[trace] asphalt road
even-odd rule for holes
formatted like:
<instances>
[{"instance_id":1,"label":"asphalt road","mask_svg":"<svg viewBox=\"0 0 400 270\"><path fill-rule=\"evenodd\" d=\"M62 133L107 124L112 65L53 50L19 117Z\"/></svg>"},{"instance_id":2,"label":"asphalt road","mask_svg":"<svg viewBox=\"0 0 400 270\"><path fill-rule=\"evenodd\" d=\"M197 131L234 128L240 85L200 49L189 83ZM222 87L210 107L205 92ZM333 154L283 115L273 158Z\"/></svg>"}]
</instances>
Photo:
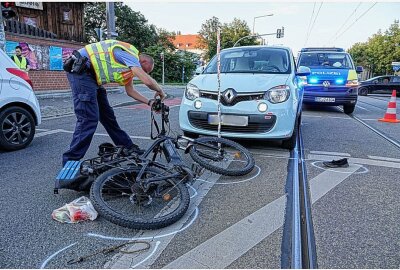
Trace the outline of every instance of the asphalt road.
<instances>
[{"instance_id":1,"label":"asphalt road","mask_svg":"<svg viewBox=\"0 0 400 270\"><path fill-rule=\"evenodd\" d=\"M53 210L77 198L88 194L62 190L59 195L53 195L54 179L61 166L61 155L68 148L75 125L75 116L53 117L58 114L68 114L72 109L69 98L53 100L49 99L39 101L46 108L45 119L39 129L36 137L29 147L17 152L0 152L1 215L0 268L189 268L277 268L289 266L290 252L288 240L291 236L287 226L291 221L286 213L291 183L288 182L289 152L281 148L278 142L239 141L254 154L257 166L248 176L239 178L220 177L207 173L190 186L191 204L186 215L176 223L164 229L155 231L136 231L117 226L100 217L94 221L89 221L76 224L62 224L50 219ZM318 108L305 106L303 112L303 135L313 205L312 209L319 268L398 268L400 263L399 247L400 231L398 226L400 203L398 199L400 163L400 150L354 119L344 114L337 108ZM143 148L149 145L150 112L141 106L134 105L131 100L122 93L113 93L108 96L112 104L123 104L114 109L120 124ZM381 123L375 120L383 116L389 97L375 95L361 98L354 114L393 139L399 140L400 125ZM151 245L149 250L136 254L113 253L97 255L78 264L68 265L66 261L92 253L97 250L135 239L144 239ZM174 132L179 132L178 118L179 100L183 93L182 89L171 88L166 91L171 95L171 127ZM349 157L350 167L331 171L322 167L322 161L335 159L341 157ZM100 124L86 157L94 157L99 144L109 140ZM148 96L152 93L139 87Z\"/></svg>"}]
</instances>

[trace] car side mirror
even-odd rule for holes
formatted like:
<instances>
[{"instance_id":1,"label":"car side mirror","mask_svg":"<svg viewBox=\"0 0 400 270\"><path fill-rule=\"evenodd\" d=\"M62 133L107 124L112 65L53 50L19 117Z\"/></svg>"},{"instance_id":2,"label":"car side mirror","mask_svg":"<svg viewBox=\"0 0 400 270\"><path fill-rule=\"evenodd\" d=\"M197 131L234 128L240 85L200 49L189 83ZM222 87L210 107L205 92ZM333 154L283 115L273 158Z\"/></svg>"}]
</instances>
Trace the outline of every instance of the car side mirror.
<instances>
[{"instance_id":1,"label":"car side mirror","mask_svg":"<svg viewBox=\"0 0 400 270\"><path fill-rule=\"evenodd\" d=\"M299 66L296 72L296 76L307 76L311 74L311 72L310 68L309 68L305 66Z\"/></svg>"},{"instance_id":2,"label":"car side mirror","mask_svg":"<svg viewBox=\"0 0 400 270\"><path fill-rule=\"evenodd\" d=\"M203 66L198 67L195 71L195 74L198 75L202 73L204 71L205 67Z\"/></svg>"},{"instance_id":3,"label":"car side mirror","mask_svg":"<svg viewBox=\"0 0 400 270\"><path fill-rule=\"evenodd\" d=\"M363 67L361 66L357 66L356 69L356 73L360 74L361 73L363 72Z\"/></svg>"}]
</instances>

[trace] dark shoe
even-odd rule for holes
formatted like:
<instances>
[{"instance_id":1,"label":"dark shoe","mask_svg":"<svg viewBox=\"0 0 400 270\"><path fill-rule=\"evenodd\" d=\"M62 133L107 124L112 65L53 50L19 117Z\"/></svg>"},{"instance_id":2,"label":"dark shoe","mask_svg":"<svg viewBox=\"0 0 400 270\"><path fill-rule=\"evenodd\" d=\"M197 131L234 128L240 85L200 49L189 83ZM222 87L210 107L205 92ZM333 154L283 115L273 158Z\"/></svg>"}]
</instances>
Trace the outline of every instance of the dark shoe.
<instances>
[{"instance_id":1,"label":"dark shoe","mask_svg":"<svg viewBox=\"0 0 400 270\"><path fill-rule=\"evenodd\" d=\"M76 173L78 174L72 179L62 179L56 180L56 189L68 189L78 191L89 191L92 183L94 179L90 176L82 175L80 173Z\"/></svg>"},{"instance_id":2,"label":"dark shoe","mask_svg":"<svg viewBox=\"0 0 400 270\"><path fill-rule=\"evenodd\" d=\"M139 148L138 145L134 144L132 146L128 148L124 148L122 152L122 155L127 156L132 155L134 153L138 154L136 155L141 155L145 153L145 150Z\"/></svg>"},{"instance_id":3,"label":"dark shoe","mask_svg":"<svg viewBox=\"0 0 400 270\"><path fill-rule=\"evenodd\" d=\"M349 167L348 161L347 158L342 158L344 159L334 160L333 160L330 162L327 161L323 162L323 165L330 168L335 168L342 167L344 168Z\"/></svg>"}]
</instances>

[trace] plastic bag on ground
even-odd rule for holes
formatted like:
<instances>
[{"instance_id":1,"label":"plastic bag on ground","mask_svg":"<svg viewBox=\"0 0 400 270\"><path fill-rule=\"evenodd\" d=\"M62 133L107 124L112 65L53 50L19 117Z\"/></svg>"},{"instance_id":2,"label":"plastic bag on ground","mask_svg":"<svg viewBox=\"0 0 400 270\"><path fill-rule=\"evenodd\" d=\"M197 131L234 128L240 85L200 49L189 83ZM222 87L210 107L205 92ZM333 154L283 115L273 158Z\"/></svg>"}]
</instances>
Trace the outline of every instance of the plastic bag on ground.
<instances>
[{"instance_id":1,"label":"plastic bag on ground","mask_svg":"<svg viewBox=\"0 0 400 270\"><path fill-rule=\"evenodd\" d=\"M53 211L52 216L53 219L58 221L62 223L75 223L86 220L95 220L99 214L97 212L88 198L83 196Z\"/></svg>"}]
</instances>

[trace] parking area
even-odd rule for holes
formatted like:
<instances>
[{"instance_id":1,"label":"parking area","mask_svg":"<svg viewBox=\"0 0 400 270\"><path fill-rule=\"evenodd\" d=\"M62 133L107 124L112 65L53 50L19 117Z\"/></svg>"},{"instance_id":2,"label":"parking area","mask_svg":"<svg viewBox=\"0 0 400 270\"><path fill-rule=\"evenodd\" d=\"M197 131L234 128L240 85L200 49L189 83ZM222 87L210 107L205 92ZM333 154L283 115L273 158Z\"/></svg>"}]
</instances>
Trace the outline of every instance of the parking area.
<instances>
[{"instance_id":1,"label":"parking area","mask_svg":"<svg viewBox=\"0 0 400 270\"><path fill-rule=\"evenodd\" d=\"M62 190L58 196L53 194L54 179L61 166L61 155L69 145L75 123L74 115L44 120L33 142L28 148L15 152L0 152L1 186L1 216L6 217L8 222L3 222L0 255L0 267L5 268L224 268L288 268L290 258L291 212L290 152L281 148L279 142L251 141L238 141L253 153L257 165L249 175L240 178L224 177L206 173L188 186L191 197L189 209L183 218L174 224L163 229L152 231L137 231L117 226L100 217L96 220L74 224L61 224L51 219L51 211L87 193ZM400 191L396 181L400 168L398 149L356 120L344 114L337 108L318 108L305 106L303 110L302 125L308 177L313 205L312 209L319 268L367 267L396 268L400 259L398 252L400 231L397 225L399 204L396 194ZM120 124L142 148L150 145L150 112L144 107L128 104L115 109ZM366 96L360 99L354 115L393 138L400 132L399 127L377 122L377 118L383 116L388 97L376 97L383 101ZM67 264L69 260L92 254L101 249L135 240L148 242L151 246L142 252L134 253L112 252L108 254L99 254L76 264ZM175 89L171 98L171 130L179 132L178 113L182 90ZM89 158L96 155L98 144L110 140L100 124L87 154ZM325 169L321 161L335 159L347 156L351 165L347 168ZM128 245L128 252L146 247L144 242Z\"/></svg>"}]
</instances>

